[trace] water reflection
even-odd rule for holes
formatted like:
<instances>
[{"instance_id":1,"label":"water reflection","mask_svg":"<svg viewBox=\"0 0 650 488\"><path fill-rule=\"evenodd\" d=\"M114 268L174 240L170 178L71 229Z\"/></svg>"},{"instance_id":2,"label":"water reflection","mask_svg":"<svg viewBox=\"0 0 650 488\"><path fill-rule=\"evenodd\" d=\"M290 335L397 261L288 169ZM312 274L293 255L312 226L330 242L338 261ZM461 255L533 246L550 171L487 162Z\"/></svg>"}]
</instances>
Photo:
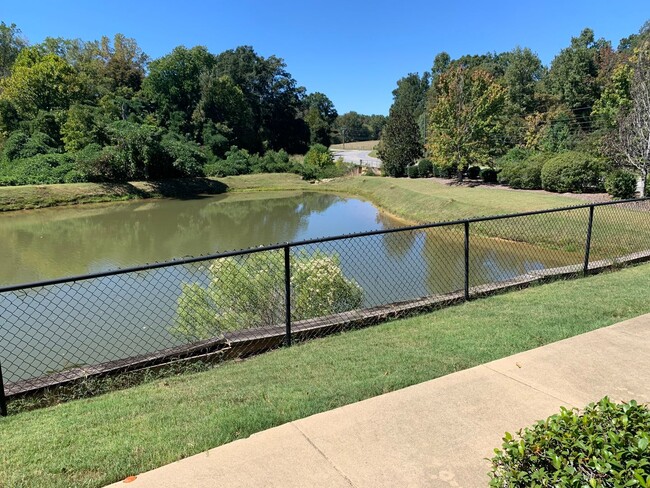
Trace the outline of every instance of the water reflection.
<instances>
[{"instance_id":1,"label":"water reflection","mask_svg":"<svg viewBox=\"0 0 650 488\"><path fill-rule=\"evenodd\" d=\"M4 256L0 267L0 284L10 284L66 276L172 259L334 234L379 229L396 224L385 218L378 220L379 212L369 203L354 199L346 199L332 194L293 192L261 192L257 194L227 195L187 201L165 200L16 212L0 215L0 240Z\"/></svg>"}]
</instances>

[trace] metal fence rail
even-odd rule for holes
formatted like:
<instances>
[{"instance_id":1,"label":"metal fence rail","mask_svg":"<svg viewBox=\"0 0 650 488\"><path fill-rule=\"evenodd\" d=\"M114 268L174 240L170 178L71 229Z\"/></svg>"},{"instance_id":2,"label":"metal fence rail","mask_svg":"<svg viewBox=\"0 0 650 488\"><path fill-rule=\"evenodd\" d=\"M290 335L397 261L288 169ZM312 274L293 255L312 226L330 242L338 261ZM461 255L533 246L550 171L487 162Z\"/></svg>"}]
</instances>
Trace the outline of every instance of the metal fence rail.
<instances>
[{"instance_id":1,"label":"metal fence rail","mask_svg":"<svg viewBox=\"0 0 650 488\"><path fill-rule=\"evenodd\" d=\"M636 199L404 227L281 244L0 288L0 413L6 416L6 398L90 376L137 369L199 355L218 358L245 356L276 347L426 309L551 276L584 273L622 261L636 261L650 257L650 199Z\"/></svg>"}]
</instances>

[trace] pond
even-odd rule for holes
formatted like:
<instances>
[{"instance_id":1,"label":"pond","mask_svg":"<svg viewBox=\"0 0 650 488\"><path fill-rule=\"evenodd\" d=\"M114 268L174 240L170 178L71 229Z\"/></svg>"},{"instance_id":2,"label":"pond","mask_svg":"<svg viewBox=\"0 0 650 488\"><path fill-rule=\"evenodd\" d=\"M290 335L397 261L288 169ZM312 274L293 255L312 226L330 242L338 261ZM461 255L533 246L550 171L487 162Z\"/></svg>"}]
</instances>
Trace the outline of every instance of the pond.
<instances>
[{"instance_id":1,"label":"pond","mask_svg":"<svg viewBox=\"0 0 650 488\"><path fill-rule=\"evenodd\" d=\"M14 212L0 215L3 257L0 267L0 283L5 285L113 269L141 264L289 241L396 227L404 225L362 200L315 192L259 192L185 200L144 201ZM178 299L184 282L206 284L206 263L199 263L0 294L0 360L6 381L18 381L69 368L147 354L189 341L171 333L177 318ZM294 251L311 253L317 250L338 256L343 273L363 288L363 307L367 307L460 290L464 279L464 250L462 226L370 236L303 246ZM471 285L508 279L533 270L576 263L573 253L545 251L527 244L471 236Z\"/></svg>"}]
</instances>

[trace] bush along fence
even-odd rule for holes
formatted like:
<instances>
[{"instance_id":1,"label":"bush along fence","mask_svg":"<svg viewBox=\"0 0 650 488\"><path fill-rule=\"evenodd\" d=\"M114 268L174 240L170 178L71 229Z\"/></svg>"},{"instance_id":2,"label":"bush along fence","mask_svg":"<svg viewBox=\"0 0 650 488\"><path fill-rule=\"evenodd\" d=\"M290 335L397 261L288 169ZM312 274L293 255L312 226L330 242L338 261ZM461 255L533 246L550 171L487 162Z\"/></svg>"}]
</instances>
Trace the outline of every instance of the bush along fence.
<instances>
[{"instance_id":1,"label":"bush along fence","mask_svg":"<svg viewBox=\"0 0 650 488\"><path fill-rule=\"evenodd\" d=\"M0 382L0 410L6 416L8 399L92 377L156 367L187 359L213 361L251 355L265 350L420 311L427 310L552 277L585 274L617 264L650 259L650 199L637 199L429 224L281 244L78 276L0 288Z\"/></svg>"}]
</instances>

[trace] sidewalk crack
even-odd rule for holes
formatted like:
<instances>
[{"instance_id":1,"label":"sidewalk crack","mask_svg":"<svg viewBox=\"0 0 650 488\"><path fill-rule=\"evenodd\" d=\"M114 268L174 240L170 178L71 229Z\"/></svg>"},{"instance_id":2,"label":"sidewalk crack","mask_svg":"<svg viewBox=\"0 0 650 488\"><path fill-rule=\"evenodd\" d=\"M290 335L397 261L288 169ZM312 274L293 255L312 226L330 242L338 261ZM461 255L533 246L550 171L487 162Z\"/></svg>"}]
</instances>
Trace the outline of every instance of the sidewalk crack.
<instances>
[{"instance_id":1,"label":"sidewalk crack","mask_svg":"<svg viewBox=\"0 0 650 488\"><path fill-rule=\"evenodd\" d=\"M315 445L309 437L292 421L291 424L305 439L332 467L339 475L345 479L349 486L356 488L356 486L329 458L319 447Z\"/></svg>"},{"instance_id":2,"label":"sidewalk crack","mask_svg":"<svg viewBox=\"0 0 650 488\"><path fill-rule=\"evenodd\" d=\"M558 397L548 392L535 387L523 381L508 375L500 371L494 369L490 367L486 364L481 365L489 370L493 372L501 375L511 380L521 384L538 392L548 396L568 405L569 405L573 408L577 408L572 403L564 399Z\"/></svg>"}]
</instances>

